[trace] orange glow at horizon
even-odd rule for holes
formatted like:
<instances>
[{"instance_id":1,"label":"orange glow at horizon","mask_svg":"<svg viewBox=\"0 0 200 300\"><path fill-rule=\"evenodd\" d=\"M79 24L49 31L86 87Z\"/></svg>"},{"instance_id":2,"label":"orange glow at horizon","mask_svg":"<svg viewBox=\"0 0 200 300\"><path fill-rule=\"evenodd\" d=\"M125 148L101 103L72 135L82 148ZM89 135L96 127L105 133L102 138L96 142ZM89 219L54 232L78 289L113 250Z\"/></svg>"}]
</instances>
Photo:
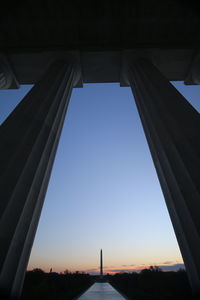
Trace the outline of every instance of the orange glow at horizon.
<instances>
[{"instance_id":1,"label":"orange glow at horizon","mask_svg":"<svg viewBox=\"0 0 200 300\"><path fill-rule=\"evenodd\" d=\"M182 261L171 261L167 262L168 261L161 263L154 264L156 263L128 265L114 266L105 266L103 272L104 270L104 274L110 274L112 275L117 273L132 272L136 272L140 271L144 269L149 269L151 265L152 266L161 267L159 268L166 267L176 267L177 265L177 269L182 268L184 268L184 265ZM63 268L55 267L54 269L53 267L53 271L58 273L62 273L66 270L73 273L74 272L82 272L92 274L99 274L100 270L99 267L89 268ZM44 272L49 272L50 268L43 266L29 265L27 270L30 271L36 268L41 268Z\"/></svg>"}]
</instances>

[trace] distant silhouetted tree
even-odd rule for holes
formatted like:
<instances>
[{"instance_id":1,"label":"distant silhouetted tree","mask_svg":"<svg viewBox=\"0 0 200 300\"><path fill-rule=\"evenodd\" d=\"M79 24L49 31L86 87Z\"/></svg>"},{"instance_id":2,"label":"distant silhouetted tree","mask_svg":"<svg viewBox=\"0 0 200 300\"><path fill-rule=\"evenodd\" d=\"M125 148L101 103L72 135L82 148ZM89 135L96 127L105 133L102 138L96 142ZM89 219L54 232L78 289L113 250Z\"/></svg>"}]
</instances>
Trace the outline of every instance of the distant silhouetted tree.
<instances>
[{"instance_id":1,"label":"distant silhouetted tree","mask_svg":"<svg viewBox=\"0 0 200 300\"><path fill-rule=\"evenodd\" d=\"M69 273L67 269L63 274L59 274L55 272L51 272L47 273L40 269L36 269L27 272L26 275L21 300L70 300L77 296L86 290L93 283L92 278L89 274L73 273Z\"/></svg>"},{"instance_id":2,"label":"distant silhouetted tree","mask_svg":"<svg viewBox=\"0 0 200 300\"><path fill-rule=\"evenodd\" d=\"M112 285L130 299L153 300L153 299L172 300L186 299L188 300L195 299L192 294L191 290L185 270L173 271L165 272L157 266L152 266L148 269L144 269L139 273L134 272L132 273L116 274L108 279Z\"/></svg>"},{"instance_id":3,"label":"distant silhouetted tree","mask_svg":"<svg viewBox=\"0 0 200 300\"><path fill-rule=\"evenodd\" d=\"M39 274L44 274L45 273L42 269L38 268L34 268L31 272Z\"/></svg>"}]
</instances>

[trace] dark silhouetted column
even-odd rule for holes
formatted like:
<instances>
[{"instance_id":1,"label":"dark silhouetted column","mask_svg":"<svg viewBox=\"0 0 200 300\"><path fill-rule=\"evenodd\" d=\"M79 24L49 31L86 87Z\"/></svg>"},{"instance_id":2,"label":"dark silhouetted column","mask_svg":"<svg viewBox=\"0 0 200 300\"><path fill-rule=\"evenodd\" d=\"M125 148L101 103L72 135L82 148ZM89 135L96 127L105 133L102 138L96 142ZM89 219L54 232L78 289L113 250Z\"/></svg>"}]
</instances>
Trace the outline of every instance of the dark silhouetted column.
<instances>
[{"instance_id":1,"label":"dark silhouetted column","mask_svg":"<svg viewBox=\"0 0 200 300\"><path fill-rule=\"evenodd\" d=\"M0 128L0 229L0 296L6 299L18 299L22 287L24 276L33 242L45 195L60 135L76 74L73 66L63 61L60 61L53 64L42 78L25 97L3 124Z\"/></svg>"},{"instance_id":2,"label":"dark silhouetted column","mask_svg":"<svg viewBox=\"0 0 200 300\"><path fill-rule=\"evenodd\" d=\"M6 57L6 56L1 53L0 54L0 89L14 89L19 88L19 84L11 67Z\"/></svg>"},{"instance_id":3,"label":"dark silhouetted column","mask_svg":"<svg viewBox=\"0 0 200 300\"><path fill-rule=\"evenodd\" d=\"M200 295L200 119L198 113L187 101L165 78L151 63L142 59L137 59L139 60L127 63L127 72L126 74L133 92L152 156L171 218L192 288L195 294Z\"/></svg>"}]
</instances>

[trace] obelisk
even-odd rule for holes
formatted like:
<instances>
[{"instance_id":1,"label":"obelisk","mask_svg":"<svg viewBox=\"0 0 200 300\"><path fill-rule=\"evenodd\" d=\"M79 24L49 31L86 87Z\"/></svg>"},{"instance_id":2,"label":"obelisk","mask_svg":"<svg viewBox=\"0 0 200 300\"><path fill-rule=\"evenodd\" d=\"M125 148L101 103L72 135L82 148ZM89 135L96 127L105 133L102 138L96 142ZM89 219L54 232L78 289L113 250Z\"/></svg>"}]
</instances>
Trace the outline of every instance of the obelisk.
<instances>
[{"instance_id":1,"label":"obelisk","mask_svg":"<svg viewBox=\"0 0 200 300\"><path fill-rule=\"evenodd\" d=\"M102 248L100 251L100 276L103 276L103 261Z\"/></svg>"}]
</instances>

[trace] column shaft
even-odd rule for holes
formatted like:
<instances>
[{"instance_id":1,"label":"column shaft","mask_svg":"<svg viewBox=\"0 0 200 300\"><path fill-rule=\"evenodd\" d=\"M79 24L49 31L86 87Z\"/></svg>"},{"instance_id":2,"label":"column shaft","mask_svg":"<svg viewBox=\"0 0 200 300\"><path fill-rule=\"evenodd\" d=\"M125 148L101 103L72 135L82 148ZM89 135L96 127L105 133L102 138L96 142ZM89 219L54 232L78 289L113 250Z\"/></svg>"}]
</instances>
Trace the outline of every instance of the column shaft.
<instances>
[{"instance_id":1,"label":"column shaft","mask_svg":"<svg viewBox=\"0 0 200 300\"><path fill-rule=\"evenodd\" d=\"M171 219L184 261L190 282L193 290L195 294L200 294L200 199L200 178L199 174L200 166L200 121L198 113L187 101L165 78L150 62L141 59L134 62L127 66L127 71L129 82L133 92L136 103L141 119L152 156L157 172Z\"/></svg>"},{"instance_id":2,"label":"column shaft","mask_svg":"<svg viewBox=\"0 0 200 300\"><path fill-rule=\"evenodd\" d=\"M1 126L0 131L0 188L0 196L1 200L0 209L0 295L6 299L18 299L22 286L25 272L30 254L45 195L51 171L57 147L68 104L73 86L75 75L73 66L64 62L59 61L53 64L42 78L32 89Z\"/></svg>"}]
</instances>

